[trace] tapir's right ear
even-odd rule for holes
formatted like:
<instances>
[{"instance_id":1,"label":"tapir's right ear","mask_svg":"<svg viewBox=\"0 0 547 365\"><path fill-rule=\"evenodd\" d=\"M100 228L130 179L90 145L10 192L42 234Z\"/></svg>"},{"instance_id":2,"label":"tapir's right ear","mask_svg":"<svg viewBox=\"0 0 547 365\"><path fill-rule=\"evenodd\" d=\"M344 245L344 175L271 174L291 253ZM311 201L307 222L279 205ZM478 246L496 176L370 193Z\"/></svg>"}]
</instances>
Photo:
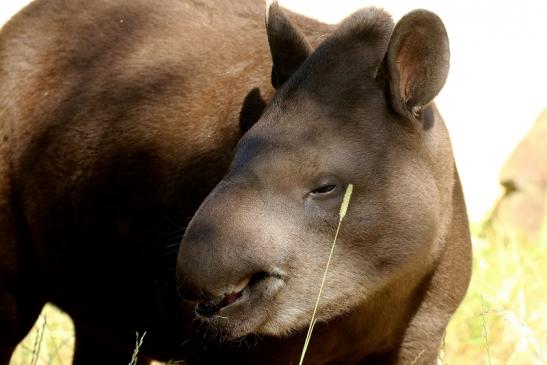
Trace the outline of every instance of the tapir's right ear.
<instances>
[{"instance_id":1,"label":"tapir's right ear","mask_svg":"<svg viewBox=\"0 0 547 365\"><path fill-rule=\"evenodd\" d=\"M392 106L398 113L412 117L420 115L421 110L428 105L441 90L447 77L450 57L448 37L444 26L440 18L433 13L425 10L415 10L404 16L396 25L391 37L384 62L387 69L387 75Z\"/></svg>"},{"instance_id":2,"label":"tapir's right ear","mask_svg":"<svg viewBox=\"0 0 547 365\"><path fill-rule=\"evenodd\" d=\"M273 87L277 89L291 76L306 59L311 52L312 48L304 37L300 32L288 19L281 9L276 0L268 1L266 7L266 26L268 39L273 63L271 79Z\"/></svg>"}]
</instances>

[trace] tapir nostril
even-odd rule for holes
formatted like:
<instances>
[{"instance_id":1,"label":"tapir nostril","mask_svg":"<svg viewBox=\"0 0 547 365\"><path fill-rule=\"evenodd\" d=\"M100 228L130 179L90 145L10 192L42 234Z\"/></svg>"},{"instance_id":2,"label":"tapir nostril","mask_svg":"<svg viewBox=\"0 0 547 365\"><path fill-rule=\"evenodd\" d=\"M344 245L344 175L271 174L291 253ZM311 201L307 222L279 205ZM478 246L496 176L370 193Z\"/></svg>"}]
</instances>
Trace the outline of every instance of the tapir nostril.
<instances>
[{"instance_id":1,"label":"tapir nostril","mask_svg":"<svg viewBox=\"0 0 547 365\"><path fill-rule=\"evenodd\" d=\"M234 303L239 300L242 296L242 291L238 292L234 292L224 295L221 301L216 302L212 301L198 303L195 310L198 315L205 316L211 316L219 311L223 308L228 306Z\"/></svg>"},{"instance_id":2,"label":"tapir nostril","mask_svg":"<svg viewBox=\"0 0 547 365\"><path fill-rule=\"evenodd\" d=\"M253 274L249 281L249 286L252 286L256 284L270 276L271 276L269 273L265 272L258 272L254 274Z\"/></svg>"},{"instance_id":3,"label":"tapir nostril","mask_svg":"<svg viewBox=\"0 0 547 365\"><path fill-rule=\"evenodd\" d=\"M219 311L222 308L221 303L207 302L209 303L198 303L195 310L197 314L207 317L212 315Z\"/></svg>"},{"instance_id":4,"label":"tapir nostril","mask_svg":"<svg viewBox=\"0 0 547 365\"><path fill-rule=\"evenodd\" d=\"M249 290L253 290L253 287L270 277L275 277L280 278L279 274L274 274L263 271L264 272L258 272L249 277L241 280L236 284L230 287L231 291L224 294L221 299L211 300L200 302L196 305L195 310L197 314L206 317L214 315L222 309L235 303L241 299L246 289Z\"/></svg>"}]
</instances>

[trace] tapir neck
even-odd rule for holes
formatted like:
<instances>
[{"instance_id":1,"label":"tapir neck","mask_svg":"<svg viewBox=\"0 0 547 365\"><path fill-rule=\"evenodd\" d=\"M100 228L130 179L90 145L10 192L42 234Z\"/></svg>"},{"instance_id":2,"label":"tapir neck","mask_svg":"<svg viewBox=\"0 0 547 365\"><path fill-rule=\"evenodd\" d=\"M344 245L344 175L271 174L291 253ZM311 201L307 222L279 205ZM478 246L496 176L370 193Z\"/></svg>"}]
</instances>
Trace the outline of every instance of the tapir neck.
<instances>
[{"instance_id":1,"label":"tapir neck","mask_svg":"<svg viewBox=\"0 0 547 365\"><path fill-rule=\"evenodd\" d=\"M374 357L373 363L390 363L396 354L392 353L392 349L397 348L405 329L422 300L428 285L429 277L423 278L413 285L413 281L407 282L402 276L397 282L368 299L355 309L332 322L316 326L306 357L309 364L331 364L335 363L354 364L367 364L370 357Z\"/></svg>"}]
</instances>

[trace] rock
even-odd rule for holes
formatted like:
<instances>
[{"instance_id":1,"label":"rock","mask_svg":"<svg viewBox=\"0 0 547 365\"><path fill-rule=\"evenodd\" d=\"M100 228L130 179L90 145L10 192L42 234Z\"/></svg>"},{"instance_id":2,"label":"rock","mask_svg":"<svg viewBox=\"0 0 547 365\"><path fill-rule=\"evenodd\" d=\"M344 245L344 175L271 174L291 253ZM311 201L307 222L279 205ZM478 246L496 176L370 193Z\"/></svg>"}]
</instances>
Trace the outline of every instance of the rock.
<instances>
[{"instance_id":1,"label":"rock","mask_svg":"<svg viewBox=\"0 0 547 365\"><path fill-rule=\"evenodd\" d=\"M515 150L502 170L500 177L500 183L505 187L505 193L495 207L492 218L507 228L515 230L531 241L539 239L546 228L547 216L547 108L540 115L531 129Z\"/></svg>"}]
</instances>

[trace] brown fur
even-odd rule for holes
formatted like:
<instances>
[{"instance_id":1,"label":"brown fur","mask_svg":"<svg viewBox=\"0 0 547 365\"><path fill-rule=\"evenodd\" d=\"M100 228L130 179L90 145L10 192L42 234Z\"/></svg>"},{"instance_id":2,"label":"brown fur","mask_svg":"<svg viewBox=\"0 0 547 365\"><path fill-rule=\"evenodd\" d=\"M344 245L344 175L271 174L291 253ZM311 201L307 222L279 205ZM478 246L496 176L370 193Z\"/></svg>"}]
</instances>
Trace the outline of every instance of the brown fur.
<instances>
[{"instance_id":1,"label":"brown fur","mask_svg":"<svg viewBox=\"0 0 547 365\"><path fill-rule=\"evenodd\" d=\"M428 11L415 11L404 17L395 27L388 13L369 7L350 16L313 51L280 89L257 123L239 141L230 170L199 208L186 232L178 254L177 275L185 297L197 303L196 312L206 326L228 340L252 334L265 336L253 351L220 348L220 355L210 351L204 355L210 363L227 362L280 364L294 362L300 353L336 227L339 209L346 184L355 184L354 194L340 233L318 311L319 322L308 350L308 364L435 364L446 325L466 292L470 270L470 242L464 203L446 128L432 100L444 85L448 68L448 40L440 18ZM296 31L285 31L295 41L289 49L306 49ZM280 43L270 38L270 46L275 56ZM225 300L241 294L240 299L228 307ZM269 13L276 12L280 9L274 4Z\"/></svg>"},{"instance_id":2,"label":"brown fur","mask_svg":"<svg viewBox=\"0 0 547 365\"><path fill-rule=\"evenodd\" d=\"M198 206L225 174L242 131L250 130L247 139L240 145L229 180L250 166L249 158L257 156L257 173L272 173L271 165L262 161L263 142L278 139L279 133L261 135L265 128L288 132L293 140L279 139L291 149L299 138L328 146L337 140L338 125L332 124L330 139L304 126L313 114L320 119L339 113L341 105L329 89L334 86L346 97L345 112L355 111L351 106L370 85L358 92L343 86L353 77L350 66L328 60L342 59L329 51L344 43L342 30L311 54L333 28L291 13L286 26L291 35L278 45L295 43L306 52L292 53L272 42L272 32L265 32L263 3L247 0L232 4L222 1L130 1L36 0L4 26L0 34L0 331L0 364L6 364L14 347L29 330L44 302L51 301L70 314L76 325L75 364L127 363L133 348L135 331L148 331L141 353L142 364L151 359L185 359L192 362L288 363L297 359L324 249L310 250L310 240L300 234L283 205L272 205L282 223L273 230L249 230L249 237L240 232L253 221L263 228L263 196L241 184L228 185L233 194L219 194L226 181L209 196L185 236L185 242L210 242L224 225L226 242L255 243L255 249L241 246L239 251L220 245L207 258L202 251L192 254L197 263L181 282L222 287L231 276L218 279L226 268L247 273L283 256L292 259L291 267L306 268L307 288L295 288L293 302L301 307L295 318L289 310L284 322L252 328L253 311L269 310L273 316L285 304L272 300L270 308L258 305L249 313L246 327L233 322L232 330L268 335L250 350L203 340L200 321L194 321L193 306L176 298L174 275L175 253L181 237ZM338 276L341 268L359 264L362 221L397 206L405 220L406 195L397 186L409 186L417 198L423 197L414 174L431 184L430 173L440 188L438 199L425 197L417 204L429 213L428 202L439 208L439 218L423 228L418 219L411 228L398 225L394 217L366 234L371 238L393 231L387 238L406 236L409 243L436 233L439 238L420 249L430 260L412 259L389 275L389 283L369 297L350 295L345 303L330 284L319 317L329 325L318 324L307 359L309 363L356 363L380 357L403 364L425 345L424 360L432 359L445 324L464 294L468 278L468 236L464 206L446 133L435 107L424 109L421 117L430 121L431 128L425 132L395 117L384 100L384 94L373 93L377 119L397 121L391 126L368 129L360 142L374 147L381 140L396 147L394 152L379 146L360 156L363 171L375 171L393 179L393 187L370 184L383 191L387 200L378 195L367 214L350 211L333 266L334 284L344 290L373 288L375 274L363 281L359 270ZM378 65L390 35L379 40L364 30L371 44L345 49L343 54L363 51L380 76L390 72L388 67ZM302 152L272 155L279 182L287 182L286 175L300 176L292 164ZM323 63L325 75L336 69L341 72L327 88L323 81L306 77L306 70L317 72ZM319 233L310 225L316 244L332 236L332 221L325 215L326 225ZM270 83L281 89L258 127L252 127L274 93ZM274 237L309 242L301 246L281 247ZM205 227L197 228L208 205L217 207ZM281 72L272 69L267 33ZM388 255L376 264L390 272L394 264ZM303 163L302 168L313 172L322 162L317 158L316 165ZM318 114L313 98L322 99L325 109ZM356 25L367 19L366 11L352 18ZM226 333L229 328L212 325L204 329ZM336 159L341 168L350 168L352 156L347 161ZM378 78L379 85L388 85L390 80ZM302 118L303 106L311 113ZM357 203L361 186L356 183ZM258 248L263 262L256 261ZM404 153L420 149L418 155ZM416 219L432 216L417 214Z\"/></svg>"},{"instance_id":3,"label":"brown fur","mask_svg":"<svg viewBox=\"0 0 547 365\"><path fill-rule=\"evenodd\" d=\"M192 317L176 297L174 273L176 246L188 221L206 195L224 174L242 129L249 129L274 91L270 85L271 64L264 27L264 7L260 2L240 1L236 9L224 1L163 1L161 5L148 1L93 1L37 0L4 26L0 38L0 277L0 363L6 364L13 348L29 330L44 302L51 301L69 313L76 323L76 363L127 363L133 346L135 331L148 331L142 355L168 360L191 350L179 346L188 338ZM302 17L295 17L312 40L328 27ZM254 101L241 108L248 94L254 95Z\"/></svg>"}]
</instances>

